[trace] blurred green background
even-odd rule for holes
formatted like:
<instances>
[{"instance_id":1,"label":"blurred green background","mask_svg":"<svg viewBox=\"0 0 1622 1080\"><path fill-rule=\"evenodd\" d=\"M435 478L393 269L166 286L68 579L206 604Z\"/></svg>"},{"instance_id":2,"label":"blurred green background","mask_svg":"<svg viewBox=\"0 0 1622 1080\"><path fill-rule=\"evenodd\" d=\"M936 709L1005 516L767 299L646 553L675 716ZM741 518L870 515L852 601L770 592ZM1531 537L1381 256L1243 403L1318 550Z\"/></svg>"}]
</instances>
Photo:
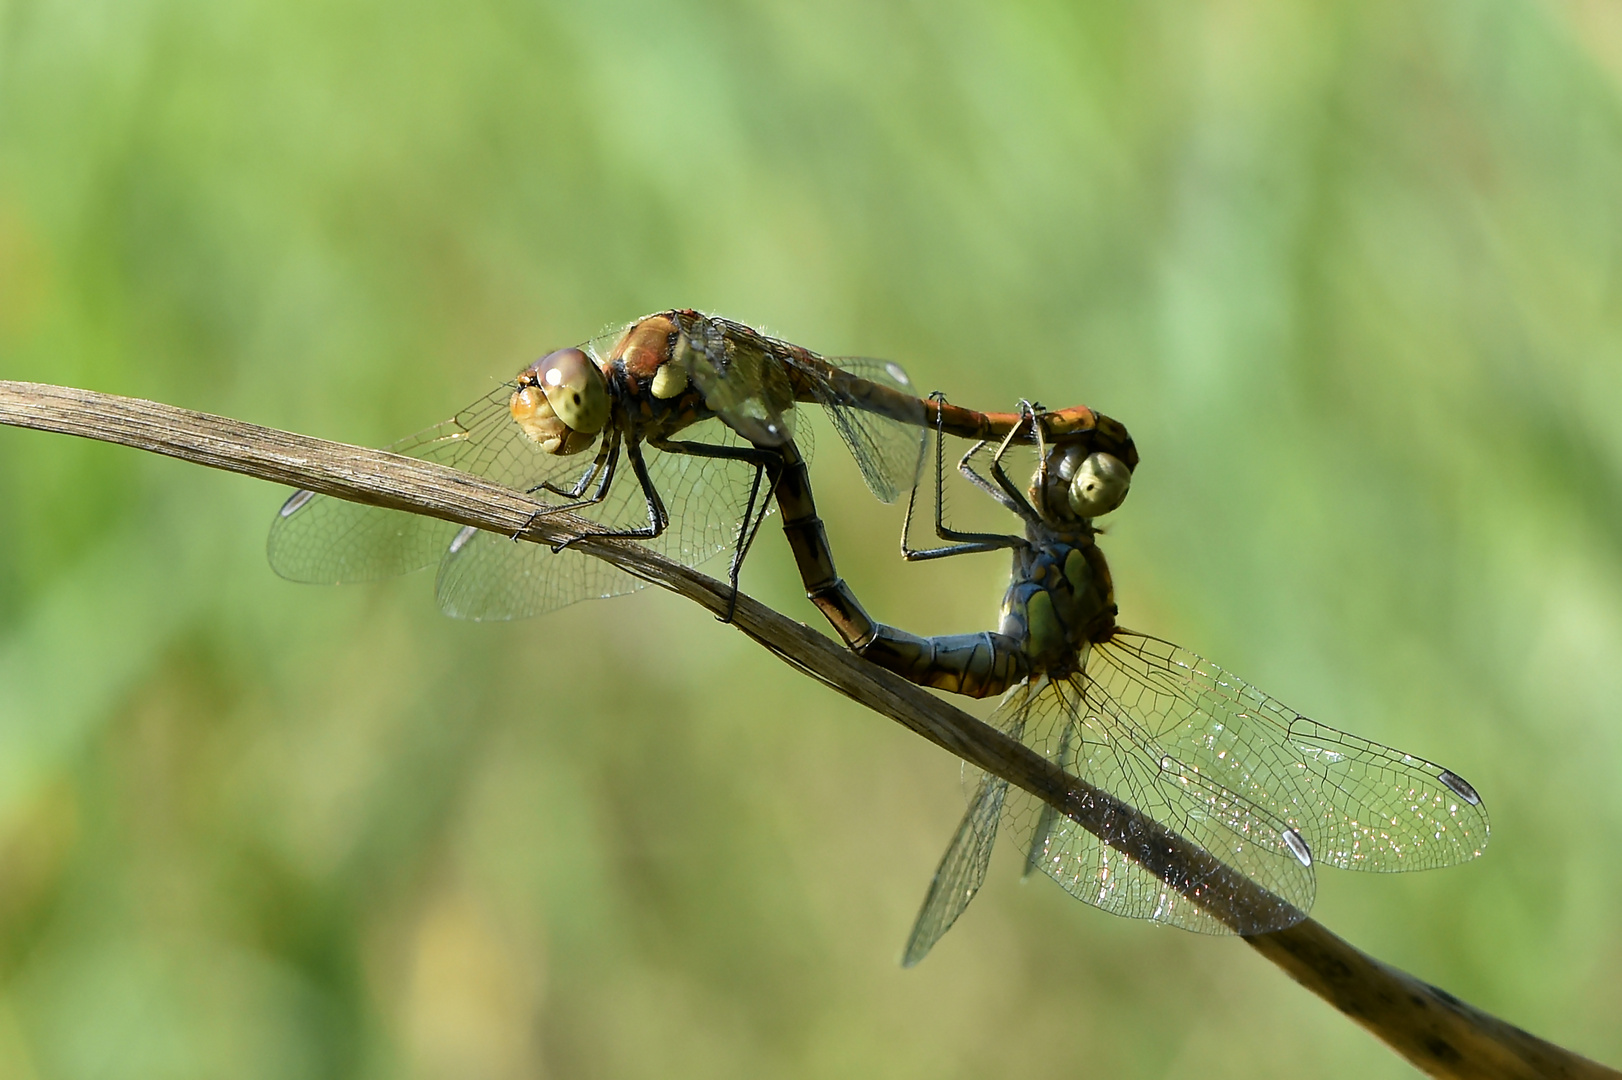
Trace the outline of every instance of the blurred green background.
<instances>
[{"instance_id":1,"label":"blurred green background","mask_svg":"<svg viewBox=\"0 0 1622 1080\"><path fill-rule=\"evenodd\" d=\"M1106 539L1126 624L1186 643L1317 718L1446 763L1480 788L1494 817L1487 857L1453 871L1384 877L1321 872L1317 916L1358 945L1542 1036L1622 1064L1622 783L1622 14L1606 2L1142 3L384 3L16 0L0 20L0 374L138 395L352 442L380 444L441 419L542 352L667 305L720 311L821 351L890 357L966 404L1089 403L1128 423L1144 456L1132 496ZM281 489L128 450L0 429L0 1075L6 1078L1408 1076L1407 1065L1241 945L1108 917L998 857L983 895L919 969L898 968L899 948L962 803L955 761L798 675L689 604L644 593L513 625L464 625L436 614L429 575L346 589L299 588L271 575L262 542ZM1001 556L904 567L894 553L898 514L871 501L837 443L825 437L814 472L842 568L876 616L927 634L989 627L1007 568ZM772 527L745 575L750 592L816 622Z\"/></svg>"}]
</instances>

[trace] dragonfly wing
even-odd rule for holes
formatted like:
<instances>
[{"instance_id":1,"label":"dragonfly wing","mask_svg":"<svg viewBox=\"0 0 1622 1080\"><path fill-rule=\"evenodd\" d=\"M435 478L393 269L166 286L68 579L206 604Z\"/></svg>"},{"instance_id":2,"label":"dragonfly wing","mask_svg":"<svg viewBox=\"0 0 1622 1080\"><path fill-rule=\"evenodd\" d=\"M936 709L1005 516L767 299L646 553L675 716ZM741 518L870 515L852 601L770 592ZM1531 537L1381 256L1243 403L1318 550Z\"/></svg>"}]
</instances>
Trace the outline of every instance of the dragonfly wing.
<instances>
[{"instance_id":1,"label":"dragonfly wing","mask_svg":"<svg viewBox=\"0 0 1622 1080\"><path fill-rule=\"evenodd\" d=\"M799 369L857 463L868 487L881 502L890 503L912 489L921 472L929 430L924 407L902 366L892 362L860 357L840 357L823 361L836 370L831 375L800 364ZM895 392L874 394L863 382ZM840 373L856 377L855 381L840 377Z\"/></svg>"},{"instance_id":2,"label":"dragonfly wing","mask_svg":"<svg viewBox=\"0 0 1622 1080\"><path fill-rule=\"evenodd\" d=\"M902 967L912 967L925 957L936 942L954 923L981 887L988 867L1008 782L984 773L974 796L935 873L904 950Z\"/></svg>"},{"instance_id":3,"label":"dragonfly wing","mask_svg":"<svg viewBox=\"0 0 1622 1080\"><path fill-rule=\"evenodd\" d=\"M720 553L732 551L737 540L738 531L746 512L756 517L772 512L775 505L769 498L764 476L756 487L756 468L746 462L661 452L649 448L646 455L651 481L666 505L670 521L664 534L646 542L649 547L684 565L697 566ZM748 447L748 441L720 419L710 419L683 430L682 440L735 448ZM629 495L641 506L645 504L637 484L628 476L624 478Z\"/></svg>"},{"instance_id":4,"label":"dragonfly wing","mask_svg":"<svg viewBox=\"0 0 1622 1080\"><path fill-rule=\"evenodd\" d=\"M1038 866L1076 898L1114 914L1145 919L1204 933L1261 933L1299 922L1314 901L1315 881L1309 854L1288 836L1288 826L1266 811L1141 741L1132 720L1090 672L1048 682L1031 702L1024 742L1086 782L1107 792L1139 812L1131 816L1108 815L1114 829L1110 844L1068 817L1043 812L1047 804L1023 791L1010 791L1004 810L1005 824L1026 850L1027 865ZM1199 879L1172 882L1146 866L1166 851L1160 829L1170 830L1224 864L1227 870L1263 886L1276 899L1258 907L1244 898L1245 882L1229 873L1202 872ZM1242 912L1245 921L1235 928L1217 917L1193 897L1207 897L1214 908Z\"/></svg>"},{"instance_id":5,"label":"dragonfly wing","mask_svg":"<svg viewBox=\"0 0 1622 1080\"><path fill-rule=\"evenodd\" d=\"M1040 869L1055 826L1059 823L1061 816L1058 810L1049 803L1043 802L1026 848L1026 858L1022 878L1027 878L1034 872ZM1061 731L1058 751L1052 760L1067 772L1074 773L1074 756L1072 752L1074 725L1065 725Z\"/></svg>"},{"instance_id":6,"label":"dragonfly wing","mask_svg":"<svg viewBox=\"0 0 1622 1080\"><path fill-rule=\"evenodd\" d=\"M439 562L460 527L434 518L359 504L300 490L289 498L273 521L266 548L273 569L283 577L300 582L334 584L376 580L406 573ZM507 406L513 389L509 383L491 392L445 422L387 447L390 451L478 474L521 491L530 491L544 482L563 483L583 469L580 459L548 455L513 423Z\"/></svg>"},{"instance_id":7,"label":"dragonfly wing","mask_svg":"<svg viewBox=\"0 0 1622 1080\"><path fill-rule=\"evenodd\" d=\"M546 545L520 541L488 532L467 528L460 531L449 546L436 579L436 599L442 611L454 617L482 621L524 618L552 611L584 599L609 597L633 591L645 584L604 561L571 550L555 554Z\"/></svg>"},{"instance_id":8,"label":"dragonfly wing","mask_svg":"<svg viewBox=\"0 0 1622 1080\"><path fill-rule=\"evenodd\" d=\"M442 520L335 499L300 490L284 503L272 525L267 542L267 554L273 570L281 577L300 583L341 584L378 580L415 571L439 559L458 527Z\"/></svg>"},{"instance_id":9,"label":"dragonfly wing","mask_svg":"<svg viewBox=\"0 0 1622 1080\"><path fill-rule=\"evenodd\" d=\"M1009 787L1008 782L965 764L966 780L969 771L978 774L970 804L937 869L902 956L904 967L911 967L921 960L966 908L983 884ZM1013 687L1004 695L988 722L1017 740L1024 730L1029 705L1037 691L1028 680Z\"/></svg>"},{"instance_id":10,"label":"dragonfly wing","mask_svg":"<svg viewBox=\"0 0 1622 1080\"><path fill-rule=\"evenodd\" d=\"M543 614L585 599L610 597L638 590L646 583L586 553L570 550L554 554L547 545L514 541L506 536L465 528L449 543L436 583L436 599L446 615L473 620L506 620ZM645 446L643 452L652 486L667 508L670 523L661 535L644 540L647 546L684 565L697 566L733 548L749 501L754 469L746 463L662 452ZM623 457L606 498L574 512L607 531L622 531L648 526L650 519L646 496ZM743 445L740 437L716 419L689 428L683 438L723 445ZM755 513L763 509L764 483L756 493Z\"/></svg>"},{"instance_id":11,"label":"dragonfly wing","mask_svg":"<svg viewBox=\"0 0 1622 1080\"><path fill-rule=\"evenodd\" d=\"M673 350L674 361L682 364L693 384L704 394L705 404L750 443L759 446L781 446L794 436L794 393L788 374L769 340L742 325L707 317L685 325Z\"/></svg>"},{"instance_id":12,"label":"dragonfly wing","mask_svg":"<svg viewBox=\"0 0 1622 1080\"><path fill-rule=\"evenodd\" d=\"M1095 651L1105 662L1097 669L1123 707L1141 723L1142 735L1192 770L1262 806L1301 832L1317 863L1348 869L1390 871L1434 868L1464 862L1480 854L1489 838L1489 819L1478 795L1461 777L1433 763L1312 721L1206 660L1166 642L1141 635L1121 633Z\"/></svg>"},{"instance_id":13,"label":"dragonfly wing","mask_svg":"<svg viewBox=\"0 0 1622 1080\"><path fill-rule=\"evenodd\" d=\"M1283 710L1292 717L1288 729L1289 742L1307 764L1302 775L1310 777L1319 796L1316 821L1303 825L1303 831L1316 837L1329 865L1358 870L1391 871L1440 867L1469 861L1481 854L1491 834L1488 815L1478 793L1463 778L1435 764Z\"/></svg>"}]
</instances>

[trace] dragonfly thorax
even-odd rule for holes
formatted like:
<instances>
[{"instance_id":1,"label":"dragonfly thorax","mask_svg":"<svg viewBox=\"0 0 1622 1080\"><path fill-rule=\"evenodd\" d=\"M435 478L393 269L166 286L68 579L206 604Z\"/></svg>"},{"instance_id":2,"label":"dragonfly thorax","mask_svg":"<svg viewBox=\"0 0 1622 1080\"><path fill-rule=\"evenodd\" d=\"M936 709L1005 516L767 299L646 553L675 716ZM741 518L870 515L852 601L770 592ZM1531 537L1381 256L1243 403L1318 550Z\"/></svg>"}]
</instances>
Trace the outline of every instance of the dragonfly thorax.
<instances>
[{"instance_id":1,"label":"dragonfly thorax","mask_svg":"<svg viewBox=\"0 0 1622 1080\"><path fill-rule=\"evenodd\" d=\"M1079 669L1091 643L1107 639L1114 628L1115 606L1109 572L1102 553L1088 536L1062 540L1033 527L1031 547L1015 550L1012 582L1004 597L1000 632L1020 642L1031 672L1063 675Z\"/></svg>"}]
</instances>

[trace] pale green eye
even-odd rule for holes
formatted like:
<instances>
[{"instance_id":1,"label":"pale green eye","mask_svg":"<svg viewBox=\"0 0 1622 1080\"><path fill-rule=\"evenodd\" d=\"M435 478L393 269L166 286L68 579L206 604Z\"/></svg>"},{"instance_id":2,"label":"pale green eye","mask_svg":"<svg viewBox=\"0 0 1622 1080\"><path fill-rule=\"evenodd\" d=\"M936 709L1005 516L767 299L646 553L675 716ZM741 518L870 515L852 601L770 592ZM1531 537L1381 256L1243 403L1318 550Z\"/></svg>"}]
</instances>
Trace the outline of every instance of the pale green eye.
<instances>
[{"instance_id":1,"label":"pale green eye","mask_svg":"<svg viewBox=\"0 0 1622 1080\"><path fill-rule=\"evenodd\" d=\"M609 393L603 373L581 349L572 348L554 351L532 367L537 381L558 419L578 434L594 436L604 428L609 418Z\"/></svg>"},{"instance_id":2,"label":"pale green eye","mask_svg":"<svg viewBox=\"0 0 1622 1080\"><path fill-rule=\"evenodd\" d=\"M609 418L609 396L606 382L599 368L580 349L565 349L551 353L521 373L509 405L512 419L549 454L569 455L581 452L594 443Z\"/></svg>"},{"instance_id":3,"label":"pale green eye","mask_svg":"<svg viewBox=\"0 0 1622 1080\"><path fill-rule=\"evenodd\" d=\"M1071 510L1080 518L1091 518L1110 513L1122 503L1128 492L1131 479L1131 472L1122 461L1110 454L1100 451L1086 456L1069 480L1068 501Z\"/></svg>"}]
</instances>

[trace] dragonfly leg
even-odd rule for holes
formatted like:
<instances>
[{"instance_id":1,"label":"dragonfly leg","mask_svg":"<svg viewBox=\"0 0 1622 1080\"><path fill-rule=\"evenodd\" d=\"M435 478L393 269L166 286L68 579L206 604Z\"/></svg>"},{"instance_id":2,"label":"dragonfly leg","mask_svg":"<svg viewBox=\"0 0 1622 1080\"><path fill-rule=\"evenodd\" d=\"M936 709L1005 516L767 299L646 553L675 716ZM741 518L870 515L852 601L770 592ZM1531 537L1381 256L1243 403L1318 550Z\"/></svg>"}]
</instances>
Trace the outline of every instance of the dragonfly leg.
<instances>
[{"instance_id":1,"label":"dragonfly leg","mask_svg":"<svg viewBox=\"0 0 1622 1080\"><path fill-rule=\"evenodd\" d=\"M625 441L625 451L646 501L648 516L648 525L630 529L612 529L583 534L553 545L552 552L558 553L585 539L624 539L645 540L659 537L669 525L669 516L661 498L651 479L638 440L628 437ZM606 484L600 489L606 492Z\"/></svg>"},{"instance_id":2,"label":"dragonfly leg","mask_svg":"<svg viewBox=\"0 0 1622 1080\"><path fill-rule=\"evenodd\" d=\"M695 441L651 439L647 443L660 451L713 459L741 461L751 465L755 470L745 515L741 521L733 558L729 571L731 595L726 613L719 621L730 622L735 610L742 564L767 514L782 471L783 456L777 450L751 446L733 446ZM762 478L768 479L764 496L760 493Z\"/></svg>"},{"instance_id":3,"label":"dragonfly leg","mask_svg":"<svg viewBox=\"0 0 1622 1080\"><path fill-rule=\"evenodd\" d=\"M739 541L729 573L731 592L727 611L720 621L731 622L735 612L742 563L770 511L770 504L776 493L784 470L784 464L780 455L772 454L767 462L757 464L752 484L750 497L743 523L745 527L740 533ZM762 476L768 477L765 494L760 498L760 510L757 515L754 511L755 502L760 493ZM748 526L752 516L754 520L753 527Z\"/></svg>"},{"instance_id":4,"label":"dragonfly leg","mask_svg":"<svg viewBox=\"0 0 1622 1080\"><path fill-rule=\"evenodd\" d=\"M606 494L608 483L600 482L597 496L593 498L583 498L585 492L595 478L599 478L599 471L607 468L611 478L613 465L616 459L618 447L618 429L604 440L602 446L591 465L571 488L564 489L547 480L528 490L530 494L543 490L571 500L582 500L577 506L589 505L602 499Z\"/></svg>"},{"instance_id":5,"label":"dragonfly leg","mask_svg":"<svg viewBox=\"0 0 1622 1080\"><path fill-rule=\"evenodd\" d=\"M957 469L968 481L1010 512L1020 515L1022 509L1020 503L1012 499L997 485L976 471L973 464L974 458L991 445L990 440L982 440L973 445L958 462Z\"/></svg>"},{"instance_id":6,"label":"dragonfly leg","mask_svg":"<svg viewBox=\"0 0 1622 1080\"><path fill-rule=\"evenodd\" d=\"M1006 495L1013 505L1005 501L1004 505L1027 521L1038 522L1040 517L1017 486L1013 484L1002 467L1002 461L1027 422L1031 427L1038 454L1037 481L1038 491L1043 488L1046 475L1046 448L1043 428L1038 418L1039 407L1022 399L1019 404L1022 421L1004 440L993 456L990 468L996 484Z\"/></svg>"},{"instance_id":7,"label":"dragonfly leg","mask_svg":"<svg viewBox=\"0 0 1622 1080\"><path fill-rule=\"evenodd\" d=\"M1022 493L1001 473L1000 462L1014 444L1019 441L1028 421L1032 424L1037 441L1042 440L1044 434L1034 415L1034 409L1022 400L1018 422L1011 428L998 446L993 456L992 471L998 478L996 483L976 471L972 463L974 458L990 444L990 440L980 440L958 462L958 471L969 481L1006 509L1027 521L1036 522L1040 519Z\"/></svg>"},{"instance_id":8,"label":"dragonfly leg","mask_svg":"<svg viewBox=\"0 0 1622 1080\"><path fill-rule=\"evenodd\" d=\"M944 449L943 410L937 408L935 488L935 535L954 543L937 548L912 549L907 542L916 501L917 484L911 490L902 533L902 555L909 561L919 561L956 555L1027 546L1028 542L1024 537L1007 534L968 532L949 528L944 521ZM973 456L987 445L987 440L980 440L959 462L959 470L998 501L1017 514L1019 508L1010 504L1004 495L972 470L968 463ZM945 405L945 395L937 391L929 396L940 405Z\"/></svg>"},{"instance_id":9,"label":"dragonfly leg","mask_svg":"<svg viewBox=\"0 0 1622 1080\"><path fill-rule=\"evenodd\" d=\"M571 492L561 490L547 482L527 490L525 494L533 494L541 489L573 499L569 503L546 506L532 513L523 526L510 539L517 540L541 517L575 510L600 503L605 499L611 487L616 471L620 446L620 437L617 429L605 442L597 457ZM589 496L580 497L594 476L598 479L597 489ZM563 550L561 545L553 548L554 552Z\"/></svg>"}]
</instances>

